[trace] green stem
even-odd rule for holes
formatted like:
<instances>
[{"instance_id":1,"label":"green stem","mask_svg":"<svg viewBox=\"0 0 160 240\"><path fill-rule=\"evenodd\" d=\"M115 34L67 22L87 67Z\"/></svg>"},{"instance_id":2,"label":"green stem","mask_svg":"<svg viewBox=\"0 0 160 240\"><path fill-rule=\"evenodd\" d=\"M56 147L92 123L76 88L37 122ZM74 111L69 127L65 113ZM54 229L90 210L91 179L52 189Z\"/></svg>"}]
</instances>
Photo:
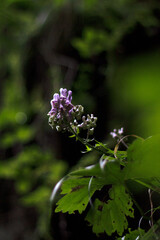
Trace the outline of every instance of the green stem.
<instances>
[{"instance_id":1,"label":"green stem","mask_svg":"<svg viewBox=\"0 0 160 240\"><path fill-rule=\"evenodd\" d=\"M68 124L69 128L69 129L76 137L80 142L86 146L86 145L91 148L101 153L101 154L105 154L107 153L102 150L97 148L91 144L87 141L81 138L73 129L70 125L71 124Z\"/></svg>"}]
</instances>

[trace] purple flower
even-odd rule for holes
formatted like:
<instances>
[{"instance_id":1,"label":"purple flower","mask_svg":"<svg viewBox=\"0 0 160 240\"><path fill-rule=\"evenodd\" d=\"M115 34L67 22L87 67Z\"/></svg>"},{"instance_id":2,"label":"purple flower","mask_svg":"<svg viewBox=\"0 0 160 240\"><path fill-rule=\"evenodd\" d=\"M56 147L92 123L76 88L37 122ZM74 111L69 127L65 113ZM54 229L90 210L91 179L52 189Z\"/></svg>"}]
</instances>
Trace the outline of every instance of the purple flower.
<instances>
[{"instance_id":1,"label":"purple flower","mask_svg":"<svg viewBox=\"0 0 160 240\"><path fill-rule=\"evenodd\" d=\"M67 100L71 103L72 99L72 91L70 89L68 92Z\"/></svg>"},{"instance_id":2,"label":"purple flower","mask_svg":"<svg viewBox=\"0 0 160 240\"><path fill-rule=\"evenodd\" d=\"M117 137L117 134L114 132L110 132L110 134L113 138Z\"/></svg>"},{"instance_id":3,"label":"purple flower","mask_svg":"<svg viewBox=\"0 0 160 240\"><path fill-rule=\"evenodd\" d=\"M122 134L123 134L124 128L123 127L121 128L117 130L118 129L113 129L113 132L110 132L110 134L113 138L117 138L115 137L120 138L121 138Z\"/></svg>"},{"instance_id":4,"label":"purple flower","mask_svg":"<svg viewBox=\"0 0 160 240\"><path fill-rule=\"evenodd\" d=\"M72 100L72 91L68 90L64 88L60 88L60 94L56 93L53 95L53 99L51 101L51 109L48 114L49 118L49 122L50 126L58 131L69 131L73 133L73 131L77 133L80 129L87 130L89 135L93 134L97 119L93 114L90 115L88 114L86 119L84 115L82 118L82 115L84 110L83 106L79 105L74 106L71 102ZM82 121L81 123L79 122Z\"/></svg>"},{"instance_id":5,"label":"purple flower","mask_svg":"<svg viewBox=\"0 0 160 240\"><path fill-rule=\"evenodd\" d=\"M68 122L72 120L72 115L73 107L74 107L71 102L72 98L72 91L65 89L61 88L60 91L60 96L57 92L53 95L53 99L51 101L51 109L48 114L49 116L49 124L53 127L51 128L61 129L65 130L67 126L66 125L66 121Z\"/></svg>"},{"instance_id":6,"label":"purple flower","mask_svg":"<svg viewBox=\"0 0 160 240\"><path fill-rule=\"evenodd\" d=\"M68 92L67 89L65 89L61 88L60 91L60 97L68 98L67 97Z\"/></svg>"},{"instance_id":7,"label":"purple flower","mask_svg":"<svg viewBox=\"0 0 160 240\"><path fill-rule=\"evenodd\" d=\"M118 129L118 134L121 135L123 134L124 128L123 127L120 129Z\"/></svg>"}]
</instances>

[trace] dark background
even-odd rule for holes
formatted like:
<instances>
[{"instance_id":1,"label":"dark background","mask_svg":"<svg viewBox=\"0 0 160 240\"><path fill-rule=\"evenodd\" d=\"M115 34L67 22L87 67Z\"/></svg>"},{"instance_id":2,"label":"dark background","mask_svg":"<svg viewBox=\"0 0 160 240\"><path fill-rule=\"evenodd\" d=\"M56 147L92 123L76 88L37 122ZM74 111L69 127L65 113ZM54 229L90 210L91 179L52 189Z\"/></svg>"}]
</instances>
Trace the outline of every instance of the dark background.
<instances>
[{"instance_id":1,"label":"dark background","mask_svg":"<svg viewBox=\"0 0 160 240\"><path fill-rule=\"evenodd\" d=\"M94 239L98 238L92 235L91 230L84 221L84 216L71 216L54 213L49 199L54 185L69 171L77 165L85 165L98 161L98 156L92 153L87 155L82 154L83 147L65 134L55 132L49 127L47 114L50 109L50 101L54 93L59 91L59 88L64 87L73 91L73 104L82 104L85 108L85 113L94 113L98 118L95 134L97 139L106 142L113 148L115 144L109 133L115 128L124 127L125 134L135 134L146 137L159 132L160 112L160 2L151 0L81 0L77 1L69 0L1 0L0 5L0 187L0 239L7 240L20 240L81 239L85 236ZM145 191L139 199L145 199L144 211L149 209L148 196ZM131 222L132 228L137 228L140 216L137 212L135 221ZM106 237L100 235L100 240Z\"/></svg>"}]
</instances>

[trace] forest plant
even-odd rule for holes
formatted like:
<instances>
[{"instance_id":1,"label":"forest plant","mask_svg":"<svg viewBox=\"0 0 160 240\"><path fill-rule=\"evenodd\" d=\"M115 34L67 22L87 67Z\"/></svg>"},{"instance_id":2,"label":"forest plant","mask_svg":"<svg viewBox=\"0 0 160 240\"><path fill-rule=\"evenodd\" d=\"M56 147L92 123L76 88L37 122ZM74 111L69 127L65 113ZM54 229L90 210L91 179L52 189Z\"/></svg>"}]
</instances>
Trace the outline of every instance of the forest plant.
<instances>
[{"instance_id":1,"label":"forest plant","mask_svg":"<svg viewBox=\"0 0 160 240\"><path fill-rule=\"evenodd\" d=\"M92 227L92 231L96 234L105 233L110 236L114 233L117 233L118 239L128 239L132 240L139 239L144 235L144 231L140 229L140 220L137 221L138 230L131 231L128 221L129 218L134 218L134 209L137 208L140 212L142 216L141 221L146 214L145 214L134 199L128 187L128 181L132 181L148 188L151 208L149 222L153 228L153 214L159 207L154 210L151 195L151 190L159 192L160 175L159 171L160 167L160 163L159 159L160 153L160 149L159 145L160 141L160 135L156 135L148 138L145 140L135 135L129 135L137 138L132 144L128 145L125 141L126 137L123 134L123 128L117 130L115 129L110 133L113 138L117 138L118 142L113 151L104 144L94 139L90 139L90 137L93 133L96 126L97 118L92 114L85 117L83 114L84 108L80 105L75 106L71 103L72 99L72 92L62 88L60 90L60 94L55 93L51 102L52 107L49 113L49 123L52 128L62 132L67 131L70 133L86 147L86 152L93 151L91 150L98 151L101 155L99 162L96 164L70 172L70 173L58 182L53 191L51 198L52 201L60 186L61 186L63 196L61 198L58 202L55 211L72 214L77 210L80 214L85 211L88 204L90 204L90 209L85 218ZM98 194L105 186L108 192L102 199ZM119 151L118 149L121 142L126 147L126 151ZM86 130L86 138L80 136L81 130ZM93 196L95 192L97 192L96 197L93 202ZM129 230L127 234L123 236L125 230Z\"/></svg>"}]
</instances>

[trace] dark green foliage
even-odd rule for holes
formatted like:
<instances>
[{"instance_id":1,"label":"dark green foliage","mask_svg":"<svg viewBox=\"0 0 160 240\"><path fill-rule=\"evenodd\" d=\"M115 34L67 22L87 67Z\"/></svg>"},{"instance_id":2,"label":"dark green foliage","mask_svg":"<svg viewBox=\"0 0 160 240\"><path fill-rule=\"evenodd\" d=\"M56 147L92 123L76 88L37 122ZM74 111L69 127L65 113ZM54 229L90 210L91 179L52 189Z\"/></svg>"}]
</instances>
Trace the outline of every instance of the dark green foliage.
<instances>
[{"instance_id":1,"label":"dark green foliage","mask_svg":"<svg viewBox=\"0 0 160 240\"><path fill-rule=\"evenodd\" d=\"M116 184L118 185L113 185L109 192L110 200L107 201L107 203L99 201L97 198L94 205L90 210L86 217L86 220L90 222L93 226L93 230L96 234L105 232L109 235L110 235L116 231L117 231L118 235L122 235L124 231L128 227L128 223L126 218L127 216L134 217L134 214L132 206L133 204L131 199L129 195L125 192L125 187L122 185L120 185Z\"/></svg>"},{"instance_id":2,"label":"dark green foliage","mask_svg":"<svg viewBox=\"0 0 160 240\"><path fill-rule=\"evenodd\" d=\"M131 178L148 178L155 177L159 178L160 177L160 173L159 171L160 167L160 163L159 159L160 155L160 135L157 135L150 137L143 141L144 140L137 140L132 144L128 150L128 164L126 168L125 169L126 175L126 179Z\"/></svg>"},{"instance_id":3,"label":"dark green foliage","mask_svg":"<svg viewBox=\"0 0 160 240\"><path fill-rule=\"evenodd\" d=\"M123 180L123 176L118 161L111 158L106 159L105 165L102 169L99 164L91 166L85 169L81 169L70 173L70 176L81 176L86 178L71 178L65 181L62 186L62 190L61 194L66 194L58 201L58 207L56 208L56 212L59 211L65 212L72 213L76 210L80 213L85 210L93 194L96 190L100 190L103 186L112 184L112 188L109 192L110 201L108 198L106 203L96 199L94 204L91 208L86 218L86 220L90 222L91 225L93 225L93 231L97 234L105 231L109 236L116 231L120 236L128 225L126 217L127 216L133 217L132 200L126 192L125 194L125 189ZM92 176L89 179L88 176Z\"/></svg>"},{"instance_id":4,"label":"dark green foliage","mask_svg":"<svg viewBox=\"0 0 160 240\"><path fill-rule=\"evenodd\" d=\"M121 237L116 240L124 240L122 239L129 240L134 240L138 238L138 239L142 239L143 236L145 232L143 232L145 231L139 228L138 230L131 231L129 228L129 233L125 235L125 239L123 236L121 239Z\"/></svg>"},{"instance_id":5,"label":"dark green foliage","mask_svg":"<svg viewBox=\"0 0 160 240\"><path fill-rule=\"evenodd\" d=\"M103 155L98 164L94 165L71 172L68 180L64 181L61 194L64 194L57 204L56 212L59 211L73 213L77 210L80 213L85 210L87 205L90 204L90 209L85 219L87 220L92 227L93 232L97 234L104 233L111 235L116 232L119 236L123 236L124 230L128 229L128 217L134 218L133 201L135 204L135 201L130 194L126 185L127 180L135 181L142 185L153 189L159 193L159 183L158 178L160 177L159 170L160 169L159 162L159 150L160 136L156 135L144 140L136 140L132 143L127 151L127 155L122 152L115 152L117 153L116 160L115 157ZM92 196L96 190L100 190L107 185L109 186L108 197L104 195L103 200L96 198L92 206ZM127 239L134 239L138 232L130 232L126 238ZM125 155L125 166L123 163L122 159L124 160ZM112 151L109 152L112 156Z\"/></svg>"},{"instance_id":6,"label":"dark green foliage","mask_svg":"<svg viewBox=\"0 0 160 240\"><path fill-rule=\"evenodd\" d=\"M160 233L160 220L155 224L154 225L145 235L141 237L141 240L155 240L159 239Z\"/></svg>"},{"instance_id":7,"label":"dark green foliage","mask_svg":"<svg viewBox=\"0 0 160 240\"><path fill-rule=\"evenodd\" d=\"M106 117L102 124L99 117L98 124L105 135L110 131L110 127L125 121L134 122L132 126L139 126L138 133L142 130L146 136L159 131L159 53L150 53L140 56L130 56L129 60L124 60L125 51L129 44L127 37L131 35L131 49L134 42L141 50L140 41L145 45L147 38L154 38L159 31L159 11L160 7L159 0L150 1L128 0L82 0L78 1L66 0L41 0L37 1L29 0L0 0L0 8L0 122L0 176L2 180L6 179L14 181L14 186L19 197L20 203L28 207L34 207L38 213L37 222L35 231L37 236L49 240L47 227L50 211L49 199L54 185L67 171L66 159L57 160L54 153L56 140L50 143L48 136L52 134L47 126L47 118L46 114L49 110L48 100L54 89L66 85L73 88L76 92L75 103L84 104L87 110L98 112L101 105L100 117ZM110 235L114 232L121 234L127 227L128 216L133 216L132 207L132 202L127 202L130 198L126 184L127 180L131 179L144 186L158 192L160 187L159 164L160 147L159 149L160 136L156 135L143 141L137 140L129 147L128 151L116 151L116 160L114 152L108 148L110 139L106 145L96 141L94 147L105 152L99 163L95 159L100 157L94 153L86 157L84 167L90 161L93 166L88 168L83 168L70 172L67 179L62 186L62 196L56 211L60 211L72 213L85 211L90 205L89 201L102 190L104 185L111 190L104 197L104 201L100 198L96 198L86 218L90 223L97 234L104 232ZM141 40L141 35L135 41L133 32L138 28L145 33L145 38ZM133 240L138 236L139 232L129 232L125 239ZM71 71L78 66L78 72L72 77ZM92 148L86 146L86 152L92 152ZM127 113L131 115L131 121L125 117ZM48 66L45 74L43 62ZM124 209L121 199L127 203ZM112 222L111 215L115 218L115 223ZM147 126L153 127L146 132ZM25 63L25 61L31 61L29 65ZM138 108L140 114L135 114ZM118 217L122 222L116 221ZM30 67L23 69L25 65ZM51 76L51 82L47 81ZM65 68L67 73L63 74ZM29 76L26 80L25 74ZM121 196L120 200L117 195Z\"/></svg>"}]
</instances>

